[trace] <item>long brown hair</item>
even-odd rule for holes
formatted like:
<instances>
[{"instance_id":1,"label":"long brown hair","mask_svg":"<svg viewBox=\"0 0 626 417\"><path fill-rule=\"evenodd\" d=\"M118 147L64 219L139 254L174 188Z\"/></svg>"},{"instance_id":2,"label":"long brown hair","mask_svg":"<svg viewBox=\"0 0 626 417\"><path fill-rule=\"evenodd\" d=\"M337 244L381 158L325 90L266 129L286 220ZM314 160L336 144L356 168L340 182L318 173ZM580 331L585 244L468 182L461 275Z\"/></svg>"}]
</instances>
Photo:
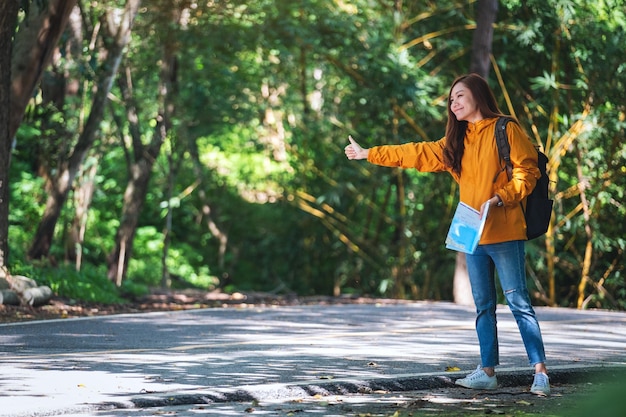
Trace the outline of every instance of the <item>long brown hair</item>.
<instances>
[{"instance_id":1,"label":"long brown hair","mask_svg":"<svg viewBox=\"0 0 626 417\"><path fill-rule=\"evenodd\" d=\"M451 105L450 101L452 90L457 83L463 83L470 91L475 101L480 112L484 118L491 118L504 116L498 107L495 97L486 80L478 74L468 74L456 78L450 88L447 107L448 113L446 132L446 143L444 151L444 162L454 172L459 175L461 174L461 161L464 151L464 141L467 125L467 121L458 121L451 109Z\"/></svg>"}]
</instances>

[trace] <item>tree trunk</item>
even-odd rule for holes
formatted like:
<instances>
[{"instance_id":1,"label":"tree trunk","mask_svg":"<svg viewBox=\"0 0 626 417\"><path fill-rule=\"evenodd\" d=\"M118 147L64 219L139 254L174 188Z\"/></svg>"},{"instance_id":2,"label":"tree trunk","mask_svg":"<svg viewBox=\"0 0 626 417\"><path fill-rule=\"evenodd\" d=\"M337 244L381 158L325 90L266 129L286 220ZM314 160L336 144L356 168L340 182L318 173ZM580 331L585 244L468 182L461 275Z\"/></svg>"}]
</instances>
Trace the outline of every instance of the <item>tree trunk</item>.
<instances>
[{"instance_id":1,"label":"tree trunk","mask_svg":"<svg viewBox=\"0 0 626 417\"><path fill-rule=\"evenodd\" d=\"M140 215L147 193L153 166L171 127L171 116L174 110L172 97L175 91L177 62L174 45L166 42L161 63L159 94L159 113L156 119L157 123L151 142L146 146L142 145L139 125L131 126L130 130L132 137L133 149L135 158L130 161L130 168L131 176L125 192L120 226L117 231L115 247L108 257L108 268L107 277L118 286L122 284L127 272L128 262L131 256L134 238ZM138 119L130 87L133 83L125 82L122 86L122 91L128 106L127 110L129 114L128 120L133 121ZM179 22L179 16L176 16L175 22ZM173 10L174 14L178 10Z\"/></svg>"},{"instance_id":2,"label":"tree trunk","mask_svg":"<svg viewBox=\"0 0 626 417\"><path fill-rule=\"evenodd\" d=\"M34 239L28 254L30 259L39 259L47 256L52 243L55 227L73 182L94 142L102 120L109 93L121 61L124 49L130 40L131 27L139 5L139 0L129 0L120 21L117 26L113 26L115 19L111 16L107 20L108 24L105 42L107 49L107 56L101 67L101 75L87 122L68 160L62 163L58 174L49 184L51 189L44 214L36 232Z\"/></svg>"},{"instance_id":3,"label":"tree trunk","mask_svg":"<svg viewBox=\"0 0 626 417\"><path fill-rule=\"evenodd\" d=\"M74 262L77 271L81 270L82 258L82 247L85 235L88 213L95 189L95 179L98 169L98 161L94 158L90 158L92 162L85 165L87 165L81 174L78 186L74 193L74 198L75 214L66 243L66 261Z\"/></svg>"},{"instance_id":4,"label":"tree trunk","mask_svg":"<svg viewBox=\"0 0 626 417\"><path fill-rule=\"evenodd\" d=\"M586 239L585 251L584 254L580 280L578 286L577 308L582 310L585 299L585 293L587 284L593 282L590 274L592 265L593 253L593 232L591 224L591 210L585 189L586 182L581 164L584 159L581 150L577 147L576 151L578 156L577 169L578 181L580 194L580 198L583 210L583 215L585 227L584 227Z\"/></svg>"},{"instance_id":5,"label":"tree trunk","mask_svg":"<svg viewBox=\"0 0 626 417\"><path fill-rule=\"evenodd\" d=\"M471 62L470 71L487 78L489 74L491 47L493 35L493 25L495 21L498 8L498 0L479 0L476 11L476 15L477 27L473 39ZM464 253L458 252L456 259L456 265L453 286L453 296L455 303L470 306L474 305Z\"/></svg>"},{"instance_id":6,"label":"tree trunk","mask_svg":"<svg viewBox=\"0 0 626 417\"><path fill-rule=\"evenodd\" d=\"M225 266L225 258L228 242L228 234L215 222L213 214L214 211L202 184L203 179L206 177L203 172L196 140L191 138L189 140L189 146L190 156L192 160L194 173L199 183L199 198L202 205L201 211L206 220L207 226L213 237L219 240L218 261L218 267L223 270Z\"/></svg>"},{"instance_id":7,"label":"tree trunk","mask_svg":"<svg viewBox=\"0 0 626 417\"><path fill-rule=\"evenodd\" d=\"M453 290L454 302L461 305L473 306L474 304L467 268L465 254L461 252L457 252L456 258L455 275L454 273Z\"/></svg>"},{"instance_id":8,"label":"tree trunk","mask_svg":"<svg viewBox=\"0 0 626 417\"><path fill-rule=\"evenodd\" d=\"M147 191L153 165L154 157L147 155L135 163L131 168L131 177L125 191L120 225L117 231L115 241L115 247L108 257L108 278L118 286L121 286L123 280L126 274L129 260L131 256L134 237L136 232L137 226Z\"/></svg>"},{"instance_id":9,"label":"tree trunk","mask_svg":"<svg viewBox=\"0 0 626 417\"><path fill-rule=\"evenodd\" d=\"M493 30L493 26L495 22L498 9L498 0L478 0L476 12L476 17L477 27L474 33L473 39L470 72L476 73L485 78L488 78L490 66L490 57L492 48Z\"/></svg>"},{"instance_id":10,"label":"tree trunk","mask_svg":"<svg viewBox=\"0 0 626 417\"><path fill-rule=\"evenodd\" d=\"M67 24L69 16L76 4L76 0L51 0L43 2L30 2L30 11L22 23L15 39L15 52L12 63L11 94L11 112L9 124L9 136L13 138L22 120L27 105L43 72L51 61L53 52ZM3 4L3 8L12 6ZM18 3L11 1L5 2L6 3ZM40 9L45 6L45 10Z\"/></svg>"},{"instance_id":11,"label":"tree trunk","mask_svg":"<svg viewBox=\"0 0 626 417\"><path fill-rule=\"evenodd\" d=\"M165 218L165 223L163 229L163 246L161 262L161 268L162 272L161 279L161 287L167 289L171 287L171 277L167 265L167 261L171 240L171 233L173 221L173 208L171 202L172 202L178 167L177 161L174 155L175 150L171 149L167 155L168 165L168 169L167 184L164 195L165 199L167 202L167 208Z\"/></svg>"},{"instance_id":12,"label":"tree trunk","mask_svg":"<svg viewBox=\"0 0 626 417\"><path fill-rule=\"evenodd\" d=\"M28 253L28 259L38 259L47 257L49 253L56 224L63 206L67 198L70 184L67 177L60 177L54 185L54 188L49 191L43 216L38 226L35 236Z\"/></svg>"},{"instance_id":13,"label":"tree trunk","mask_svg":"<svg viewBox=\"0 0 626 417\"><path fill-rule=\"evenodd\" d=\"M9 217L9 173L12 138L9 127L11 91L11 62L13 39L17 22L19 3L15 1L5 1L0 4L0 268L4 269L8 261L9 249L8 241Z\"/></svg>"}]
</instances>

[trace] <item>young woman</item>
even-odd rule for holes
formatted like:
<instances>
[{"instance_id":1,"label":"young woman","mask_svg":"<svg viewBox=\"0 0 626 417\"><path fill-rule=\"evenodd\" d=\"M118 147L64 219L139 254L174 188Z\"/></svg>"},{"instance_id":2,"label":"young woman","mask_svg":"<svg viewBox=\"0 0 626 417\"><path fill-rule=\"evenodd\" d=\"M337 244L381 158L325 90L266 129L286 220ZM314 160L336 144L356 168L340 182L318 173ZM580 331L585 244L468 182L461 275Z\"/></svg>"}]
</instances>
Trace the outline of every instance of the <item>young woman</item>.
<instances>
[{"instance_id":1,"label":"young woman","mask_svg":"<svg viewBox=\"0 0 626 417\"><path fill-rule=\"evenodd\" d=\"M451 86L448 99L448 118L445 137L438 141L362 148L351 136L344 152L350 160L365 159L371 163L391 167L414 168L424 172L449 172L459 184L461 201L479 210L486 204L491 205L479 245L473 254L465 255L477 315L476 328L480 347L481 363L474 372L455 382L464 387L478 389L497 389L495 367L499 362L496 316L497 297L495 283L496 269L508 305L516 320L529 360L535 371L531 392L540 395L549 395L550 388L545 361L544 346L538 322L527 291L525 271L525 255L526 225L520 203L532 190L540 176L536 150L517 122L507 124L506 128L511 149L510 156L513 167L512 180L508 179L498 154L494 131L497 119L503 116L497 105L493 93L484 79L474 73L457 78Z\"/></svg>"}]
</instances>

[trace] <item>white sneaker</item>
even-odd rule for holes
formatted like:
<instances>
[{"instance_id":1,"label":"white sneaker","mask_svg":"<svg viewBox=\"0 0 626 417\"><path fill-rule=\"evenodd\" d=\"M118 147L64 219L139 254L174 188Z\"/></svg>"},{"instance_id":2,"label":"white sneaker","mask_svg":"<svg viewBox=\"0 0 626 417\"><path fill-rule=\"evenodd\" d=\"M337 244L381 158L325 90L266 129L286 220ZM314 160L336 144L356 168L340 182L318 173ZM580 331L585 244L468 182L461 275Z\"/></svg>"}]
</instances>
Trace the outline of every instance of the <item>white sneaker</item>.
<instances>
[{"instance_id":1,"label":"white sneaker","mask_svg":"<svg viewBox=\"0 0 626 417\"><path fill-rule=\"evenodd\" d=\"M456 380L455 384L468 388L473 389L492 390L497 388L497 379L495 375L490 377L484 371L480 365L479 365L475 371L468 375L464 378Z\"/></svg>"},{"instance_id":2,"label":"white sneaker","mask_svg":"<svg viewBox=\"0 0 626 417\"><path fill-rule=\"evenodd\" d=\"M534 380L530 390L531 393L542 396L548 396L550 393L550 389L549 378L545 373L539 372L534 375Z\"/></svg>"}]
</instances>

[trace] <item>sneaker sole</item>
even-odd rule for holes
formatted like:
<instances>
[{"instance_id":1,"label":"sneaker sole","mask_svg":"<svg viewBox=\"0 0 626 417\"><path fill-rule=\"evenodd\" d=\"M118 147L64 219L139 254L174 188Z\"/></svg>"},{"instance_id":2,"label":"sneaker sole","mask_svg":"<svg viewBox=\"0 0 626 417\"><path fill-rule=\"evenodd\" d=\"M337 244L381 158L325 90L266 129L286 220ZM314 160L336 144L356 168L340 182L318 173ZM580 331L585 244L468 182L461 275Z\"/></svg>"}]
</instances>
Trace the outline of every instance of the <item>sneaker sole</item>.
<instances>
[{"instance_id":1,"label":"sneaker sole","mask_svg":"<svg viewBox=\"0 0 626 417\"><path fill-rule=\"evenodd\" d=\"M482 387L469 386L462 383L456 382L454 383L457 385L466 388L470 389L481 390L495 390L499 387L496 386L494 387L488 386L480 386Z\"/></svg>"}]
</instances>

